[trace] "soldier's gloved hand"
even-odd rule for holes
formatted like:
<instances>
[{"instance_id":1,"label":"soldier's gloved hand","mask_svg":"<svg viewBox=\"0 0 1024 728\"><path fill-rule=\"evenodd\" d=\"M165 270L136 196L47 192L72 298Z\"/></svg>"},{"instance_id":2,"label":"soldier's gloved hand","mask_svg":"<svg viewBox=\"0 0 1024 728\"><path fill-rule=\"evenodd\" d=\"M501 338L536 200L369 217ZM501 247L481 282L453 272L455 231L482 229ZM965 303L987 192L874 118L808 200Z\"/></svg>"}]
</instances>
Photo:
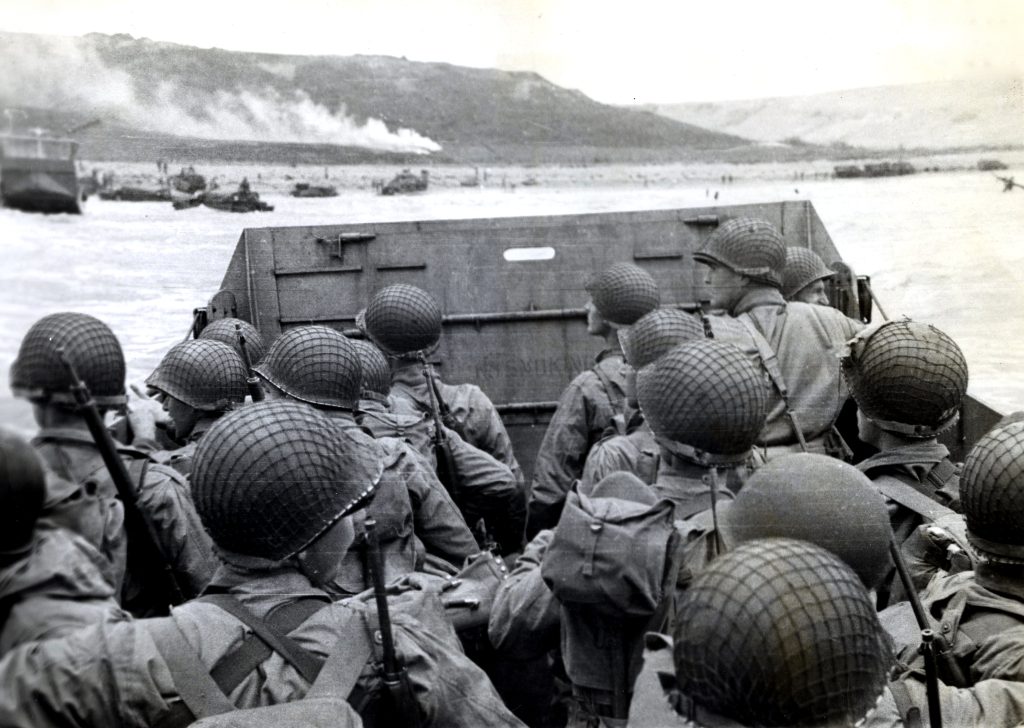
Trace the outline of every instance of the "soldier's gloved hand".
<instances>
[{"instance_id":1,"label":"soldier's gloved hand","mask_svg":"<svg viewBox=\"0 0 1024 728\"><path fill-rule=\"evenodd\" d=\"M969 571L974 569L973 557L970 552L963 548L956 538L946 529L934 524L921 526L920 530L924 531L925 536L932 546L944 554L946 566L944 570L951 574L959 573L963 571Z\"/></svg>"},{"instance_id":2,"label":"soldier's gloved hand","mask_svg":"<svg viewBox=\"0 0 1024 728\"><path fill-rule=\"evenodd\" d=\"M165 427L170 424L171 420L162 403L150 397L136 384L132 384L128 391L128 403L127 414L134 436L132 441L146 440L150 441L155 440L157 426Z\"/></svg>"}]
</instances>

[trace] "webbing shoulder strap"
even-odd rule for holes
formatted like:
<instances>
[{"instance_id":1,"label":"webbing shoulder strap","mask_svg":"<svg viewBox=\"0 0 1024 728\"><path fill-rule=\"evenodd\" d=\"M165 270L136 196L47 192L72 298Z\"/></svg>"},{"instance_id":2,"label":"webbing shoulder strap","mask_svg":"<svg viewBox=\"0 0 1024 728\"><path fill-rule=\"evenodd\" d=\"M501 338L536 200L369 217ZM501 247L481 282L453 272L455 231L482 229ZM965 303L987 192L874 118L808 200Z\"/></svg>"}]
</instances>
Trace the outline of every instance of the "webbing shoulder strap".
<instances>
[{"instance_id":1,"label":"webbing shoulder strap","mask_svg":"<svg viewBox=\"0 0 1024 728\"><path fill-rule=\"evenodd\" d=\"M911 697L908 689L902 681L891 681L888 685L889 689L893 696L896 707L905 728L922 728L923 724L922 719L922 711L914 702Z\"/></svg>"},{"instance_id":2,"label":"webbing shoulder strap","mask_svg":"<svg viewBox=\"0 0 1024 728\"><path fill-rule=\"evenodd\" d=\"M929 522L933 522L942 517L955 514L954 511L939 503L910 484L891 476L883 475L872 481L876 488L883 496L916 513Z\"/></svg>"},{"instance_id":3,"label":"webbing shoulder strap","mask_svg":"<svg viewBox=\"0 0 1024 728\"><path fill-rule=\"evenodd\" d=\"M936 464L927 474L926 479L938 489L942 489L955 478L959 478L960 469L952 462L948 459L943 459Z\"/></svg>"},{"instance_id":4,"label":"webbing shoulder strap","mask_svg":"<svg viewBox=\"0 0 1024 728\"><path fill-rule=\"evenodd\" d=\"M200 598L200 601L208 602L227 612L248 626L258 637L296 669L309 684L314 682L322 666L322 661L286 635L280 632L255 614L234 597L228 594L209 594Z\"/></svg>"},{"instance_id":5,"label":"webbing shoulder strap","mask_svg":"<svg viewBox=\"0 0 1024 728\"><path fill-rule=\"evenodd\" d=\"M772 346L747 314L741 314L738 318L750 334L761 358L763 367L788 408L788 390L778 362L777 354Z\"/></svg>"},{"instance_id":6,"label":"webbing shoulder strap","mask_svg":"<svg viewBox=\"0 0 1024 728\"><path fill-rule=\"evenodd\" d=\"M319 675L305 697L314 698L337 696L348 699L349 703L359 712L365 708L366 694L356 688L363 669L374 653L369 626L364 612L360 629L354 634L346 634L339 638L322 668Z\"/></svg>"},{"instance_id":7,"label":"webbing shoulder strap","mask_svg":"<svg viewBox=\"0 0 1024 728\"><path fill-rule=\"evenodd\" d=\"M623 407L624 397L612 397L613 385L610 379L598 364L591 368L591 371L597 376L608 399L613 415L624 411Z\"/></svg>"},{"instance_id":8,"label":"webbing shoulder strap","mask_svg":"<svg viewBox=\"0 0 1024 728\"><path fill-rule=\"evenodd\" d=\"M163 728L188 725L196 719L231 711L237 709L216 684L173 618L147 620L147 628L169 670L176 689L191 717L177 704L171 706L171 713L158 723Z\"/></svg>"},{"instance_id":9,"label":"webbing shoulder strap","mask_svg":"<svg viewBox=\"0 0 1024 728\"><path fill-rule=\"evenodd\" d=\"M274 649L256 633L247 637L236 649L226 654L218 661L210 672L214 680L226 694L230 695L253 671L273 653ZM284 604L270 611L265 621L268 627L280 635L286 635L296 629L314 614L328 605L323 599L307 598ZM313 657L318 663L320 658Z\"/></svg>"}]
</instances>

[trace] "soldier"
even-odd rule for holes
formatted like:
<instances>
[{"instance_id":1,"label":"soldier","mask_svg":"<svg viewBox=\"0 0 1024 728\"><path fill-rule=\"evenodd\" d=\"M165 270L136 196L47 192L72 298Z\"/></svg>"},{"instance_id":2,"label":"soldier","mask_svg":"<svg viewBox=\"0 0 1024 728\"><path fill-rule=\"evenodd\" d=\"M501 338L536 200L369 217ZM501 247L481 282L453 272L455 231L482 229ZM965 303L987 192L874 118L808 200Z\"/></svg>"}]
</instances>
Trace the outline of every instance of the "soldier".
<instances>
[{"instance_id":1,"label":"soldier","mask_svg":"<svg viewBox=\"0 0 1024 728\"><path fill-rule=\"evenodd\" d=\"M647 272L630 263L618 263L589 279L585 287L591 298L586 305L588 334L604 339L605 349L597 356L595 366L577 376L563 392L538 451L529 499L527 539L557 523L567 493L583 472L585 460L591 448L603 435L615 415L623 414L626 395L622 356L617 334L620 327L629 326L659 305L660 295L657 284Z\"/></svg>"},{"instance_id":2,"label":"soldier","mask_svg":"<svg viewBox=\"0 0 1024 728\"><path fill-rule=\"evenodd\" d=\"M362 363L362 391L357 422L378 438L400 438L433 465L439 479L448 490L468 524L477 524L482 518L493 536L501 553L506 554L520 549L525 522L525 500L510 469L488 454L464 441L453 431L441 425L443 440L439 450L436 434L437 423L427 413L392 411L390 368L382 352L373 344L365 341L352 340ZM438 459L446 462L439 467Z\"/></svg>"},{"instance_id":3,"label":"soldier","mask_svg":"<svg viewBox=\"0 0 1024 728\"><path fill-rule=\"evenodd\" d=\"M749 473L752 443L763 426L767 396L764 380L754 364L737 348L716 341L696 340L678 346L639 373L638 398L660 448L658 475L652 487L628 473L612 473L593 486L581 484L569 495L569 502L555 531L543 530L531 541L497 596L488 629L497 647L521 656L532 632L540 645L547 645L553 630L559 624L566 671L573 684L572 726L579 726L625 719L624 696L629 692L636 674L630 655L637 653L644 630L653 628L654 610L640 614L614 613L609 604L573 606L558 593L571 593L573 584L561 589L545 559L560 561L553 550L560 533L571 539L574 525L568 521L584 498L606 504L593 507L593 524L598 525L596 514L624 509L634 514L637 524L648 522L635 516L636 510L657 509L668 500L669 532L674 519L682 544L692 550L692 555L674 560L676 539L661 544L659 558L643 558L640 567L656 572L632 579L638 569L639 537L633 547L617 550L611 542L600 549L604 559L621 558L619 567L606 570L627 588L637 584L666 584L669 593L677 582L682 586L715 552L715 544L698 539L714 535L717 507L734 496L726 484L729 477L739 486ZM581 574L582 565L573 567L582 584L596 583L597 576ZM540 570L548 569L549 576L540 579Z\"/></svg>"},{"instance_id":4,"label":"soldier","mask_svg":"<svg viewBox=\"0 0 1024 728\"><path fill-rule=\"evenodd\" d=\"M887 322L864 331L850 342L847 354L842 360L842 369L852 395L858 406L859 439L879 449L878 453L859 463L857 467L871 478L889 502L893 529L898 544L902 544L919 525L960 510L959 467L950 460L948 449L937 441L937 436L956 422L968 382L967 363L961 350L951 338L933 326L907 320Z\"/></svg>"},{"instance_id":5,"label":"soldier","mask_svg":"<svg viewBox=\"0 0 1024 728\"><path fill-rule=\"evenodd\" d=\"M121 605L136 616L166 613L166 597L154 582L165 566L141 558L142 551L126 541L124 508L99 451L70 391L71 383L58 353L61 348L87 385L100 409L109 410L125 405L125 365L121 346L111 330L97 318L79 313L57 313L43 317L26 333L10 373L13 394L30 400L39 431L32 442L54 477L48 479L44 519L80 534L102 553L110 565L109 578L121 591ZM210 543L196 515L185 479L173 469L157 464L136 448L118 448L135 488L138 507L181 586L197 595L217 567Z\"/></svg>"},{"instance_id":6,"label":"soldier","mask_svg":"<svg viewBox=\"0 0 1024 728\"><path fill-rule=\"evenodd\" d=\"M262 337L256 328L244 320L234 318L225 318L212 321L203 329L198 338L212 340L227 344L236 350L241 358L240 344L237 335L241 333L245 340L246 348L250 361L254 364L260 362L266 351L266 347Z\"/></svg>"},{"instance_id":7,"label":"soldier","mask_svg":"<svg viewBox=\"0 0 1024 728\"><path fill-rule=\"evenodd\" d=\"M184 442L183 447L173 450L155 450L150 454L155 460L169 465L185 476L190 474L197 442L220 416L230 409L243 403L246 396L246 369L235 349L219 341L208 339L194 339L177 344L165 356L158 367L146 380L147 386L163 395L163 406L171 421L172 434L175 440Z\"/></svg>"},{"instance_id":8,"label":"soldier","mask_svg":"<svg viewBox=\"0 0 1024 728\"><path fill-rule=\"evenodd\" d=\"M648 366L677 345L690 340L704 338L703 328L699 320L693 315L677 309L657 309L646 314L629 327L620 329L618 333L626 366L626 396L632 418L624 433L607 436L594 445L587 457L581 479L584 484L596 483L611 472L622 471L631 472L650 484L655 481L658 467L658 446L648 424L644 419L636 398L636 380L638 370Z\"/></svg>"},{"instance_id":9,"label":"soldier","mask_svg":"<svg viewBox=\"0 0 1024 728\"><path fill-rule=\"evenodd\" d=\"M119 608L114 587L104 577L105 559L93 546L80 536L64 529L35 527L46 497L46 482L42 463L30 445L4 428L0 428L0 656L21 643L62 636L89 624L127 619L128 615Z\"/></svg>"},{"instance_id":10,"label":"soldier","mask_svg":"<svg viewBox=\"0 0 1024 728\"><path fill-rule=\"evenodd\" d=\"M914 680L886 681L892 662L891 648L883 637L871 600L854 572L834 555L810 543L787 539L749 541L718 560L696 579L681 603L673 641L664 635L648 635L643 670L638 678L628 724L634 728L670 728L674 726L857 726L867 728L929 725L925 684ZM944 725L966 726L1015 725L1024 718L1024 687L1019 683L988 679L969 691L939 685L939 699Z\"/></svg>"},{"instance_id":11,"label":"soldier","mask_svg":"<svg viewBox=\"0 0 1024 728\"><path fill-rule=\"evenodd\" d=\"M808 248L791 246L786 248L786 260L783 274L782 291L785 300L789 302L794 301L825 306L830 305L825 286L825 280L834 276L835 272L828 268L817 253Z\"/></svg>"},{"instance_id":12,"label":"soldier","mask_svg":"<svg viewBox=\"0 0 1024 728\"><path fill-rule=\"evenodd\" d=\"M388 579L411 572L422 564L423 550L457 567L478 551L474 538L454 503L437 479L432 467L414 450L401 440L386 437L375 442L361 431L353 416L362 389L362 367L354 343L336 330L321 326L302 326L287 331L277 338L254 371L264 382L268 399L284 397L313 406L331 420L339 431L355 431L368 440L369 445L379 449L384 465L384 474L376 498L366 513L377 521ZM370 586L366 574L361 521L356 522L361 541L347 555L333 587L339 595L357 594Z\"/></svg>"},{"instance_id":13,"label":"soldier","mask_svg":"<svg viewBox=\"0 0 1024 728\"><path fill-rule=\"evenodd\" d=\"M359 600L333 603L321 587L332 576L355 537L353 518L372 496L382 473L372 441L357 437L355 428L340 431L309 406L280 401L259 403L221 418L198 445L192 479L195 502L223 560L206 596L174 610L171 617L95 626L67 637L18 648L0 663L0 724L13 728L61 726L185 726L202 716L302 699L323 668L332 682L327 687L368 711L380 699L378 618ZM392 628L397 656L405 667L417 715L393 716L394 724L453 726L521 726L499 701L485 676L456 650L407 615L394 614ZM359 725L342 703L341 725ZM386 725L383 721L368 717L368 725Z\"/></svg>"},{"instance_id":14,"label":"soldier","mask_svg":"<svg viewBox=\"0 0 1024 728\"><path fill-rule=\"evenodd\" d=\"M829 550L856 572L867 590L876 590L890 571L889 543L892 536L885 501L866 476L853 466L826 456L809 453L799 453L779 457L761 467L748 479L735 499L724 507L719 520L724 544L729 550L749 541L770 538L786 538L807 541Z\"/></svg>"},{"instance_id":15,"label":"soldier","mask_svg":"<svg viewBox=\"0 0 1024 728\"><path fill-rule=\"evenodd\" d=\"M678 346L641 371L638 378L638 400L660 449L660 461L654 491L675 503L677 519L686 519L711 508L717 499L730 501L754 468L752 446L764 423L768 393L762 374L740 350L730 344L709 340L696 340Z\"/></svg>"},{"instance_id":16,"label":"soldier","mask_svg":"<svg viewBox=\"0 0 1024 728\"><path fill-rule=\"evenodd\" d=\"M708 266L705 282L710 288L712 307L722 313L711 318L714 337L737 344L753 359L759 360L774 386L767 421L757 443L765 449L767 459L786 452L807 451L824 453L844 449L835 437L834 423L847 397L835 353L863 326L830 307L785 301L781 292L786 246L779 232L767 221L747 218L728 220L710 235L703 247L693 255L695 260Z\"/></svg>"},{"instance_id":17,"label":"soldier","mask_svg":"<svg viewBox=\"0 0 1024 728\"><path fill-rule=\"evenodd\" d=\"M470 444L489 454L510 469L522 486L523 478L520 467L513 453L511 442L503 423L492 402L480 388L472 384L454 385L442 382L429 364L424 365L421 356L436 350L442 331L442 313L436 301L428 292L408 284L395 284L377 291L356 323L363 331L388 357L391 369L392 397L410 402L419 411L429 413L441 409L450 414L444 424L454 430Z\"/></svg>"},{"instance_id":18,"label":"soldier","mask_svg":"<svg viewBox=\"0 0 1024 728\"><path fill-rule=\"evenodd\" d=\"M974 570L933 578L920 596L926 612L936 620L936 628L952 646L952 653L969 684L992 677L1024 682L1024 489L1021 484L1024 464L1024 423L1016 423L992 431L981 438L967 456L959 484L967 537L978 560ZM895 607L883 614L883 622L895 635L898 646L905 646L903 654L915 667L921 667L908 645L909 639L899 628L901 611ZM943 679L951 683L952 677L943 675Z\"/></svg>"}]
</instances>

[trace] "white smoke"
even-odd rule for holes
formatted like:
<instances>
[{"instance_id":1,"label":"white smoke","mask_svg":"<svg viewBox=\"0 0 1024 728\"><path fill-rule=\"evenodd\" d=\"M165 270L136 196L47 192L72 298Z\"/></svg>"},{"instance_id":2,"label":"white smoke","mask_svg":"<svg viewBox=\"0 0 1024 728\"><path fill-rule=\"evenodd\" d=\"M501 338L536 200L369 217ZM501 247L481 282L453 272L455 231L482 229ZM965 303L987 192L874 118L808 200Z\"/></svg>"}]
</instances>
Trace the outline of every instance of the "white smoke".
<instances>
[{"instance_id":1,"label":"white smoke","mask_svg":"<svg viewBox=\"0 0 1024 728\"><path fill-rule=\"evenodd\" d=\"M153 132L210 139L328 144L359 147L382 151L424 154L442 149L438 143L410 129L389 130L384 122L373 117L360 124L341 109L336 113L316 102L300 89L285 94L272 88L231 92L220 90L202 101L202 117L188 112L187 106L196 104L195 91L173 81L162 81L143 98L136 91L130 74L105 64L87 37L81 39L5 34L0 35L0 61L6 69L0 76L0 100L7 104L60 109L116 117L122 121Z\"/></svg>"}]
</instances>

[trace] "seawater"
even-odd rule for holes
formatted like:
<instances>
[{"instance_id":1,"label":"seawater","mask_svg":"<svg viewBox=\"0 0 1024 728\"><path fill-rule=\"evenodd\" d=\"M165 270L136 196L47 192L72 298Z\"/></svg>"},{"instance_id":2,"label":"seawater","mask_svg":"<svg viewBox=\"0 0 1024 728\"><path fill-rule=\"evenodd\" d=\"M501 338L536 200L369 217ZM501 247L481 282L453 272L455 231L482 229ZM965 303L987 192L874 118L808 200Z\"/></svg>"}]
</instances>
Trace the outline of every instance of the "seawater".
<instances>
[{"instance_id":1,"label":"seawater","mask_svg":"<svg viewBox=\"0 0 1024 728\"><path fill-rule=\"evenodd\" d=\"M217 289L243 227L253 227L556 214L669 208L810 199L843 257L859 273L868 274L888 317L906 315L936 324L956 339L968 357L972 393L1006 412L1024 407L1024 189L1005 194L991 173L968 171L920 174L895 178L838 180L811 177L831 168L823 162L812 165L672 165L490 170L483 187L458 187L465 170L437 174L429 192L411 196L381 197L369 189L369 180L393 175L392 168L331 168L329 183L340 186L340 197L296 199L285 194L292 176L322 183L324 168L272 169L253 166L216 167L220 179L237 182L244 174L276 211L241 215L200 208L175 212L169 203L126 203L90 199L85 215L40 216L0 208L0 367L7 372L24 332L43 314L65 310L85 311L106 321L119 336L127 356L129 381L140 381L152 371L168 348L185 337L194 307L203 305ZM28 405L12 398L6 386L0 389L0 421L27 432L34 430ZM1012 166L1024 167L1024 152L999 155ZM535 175L539 186L511 188L512 181ZM957 159L965 167L975 164L977 154ZM143 165L123 165L128 172L142 172ZM734 181L723 185L721 174L732 174Z\"/></svg>"}]
</instances>

